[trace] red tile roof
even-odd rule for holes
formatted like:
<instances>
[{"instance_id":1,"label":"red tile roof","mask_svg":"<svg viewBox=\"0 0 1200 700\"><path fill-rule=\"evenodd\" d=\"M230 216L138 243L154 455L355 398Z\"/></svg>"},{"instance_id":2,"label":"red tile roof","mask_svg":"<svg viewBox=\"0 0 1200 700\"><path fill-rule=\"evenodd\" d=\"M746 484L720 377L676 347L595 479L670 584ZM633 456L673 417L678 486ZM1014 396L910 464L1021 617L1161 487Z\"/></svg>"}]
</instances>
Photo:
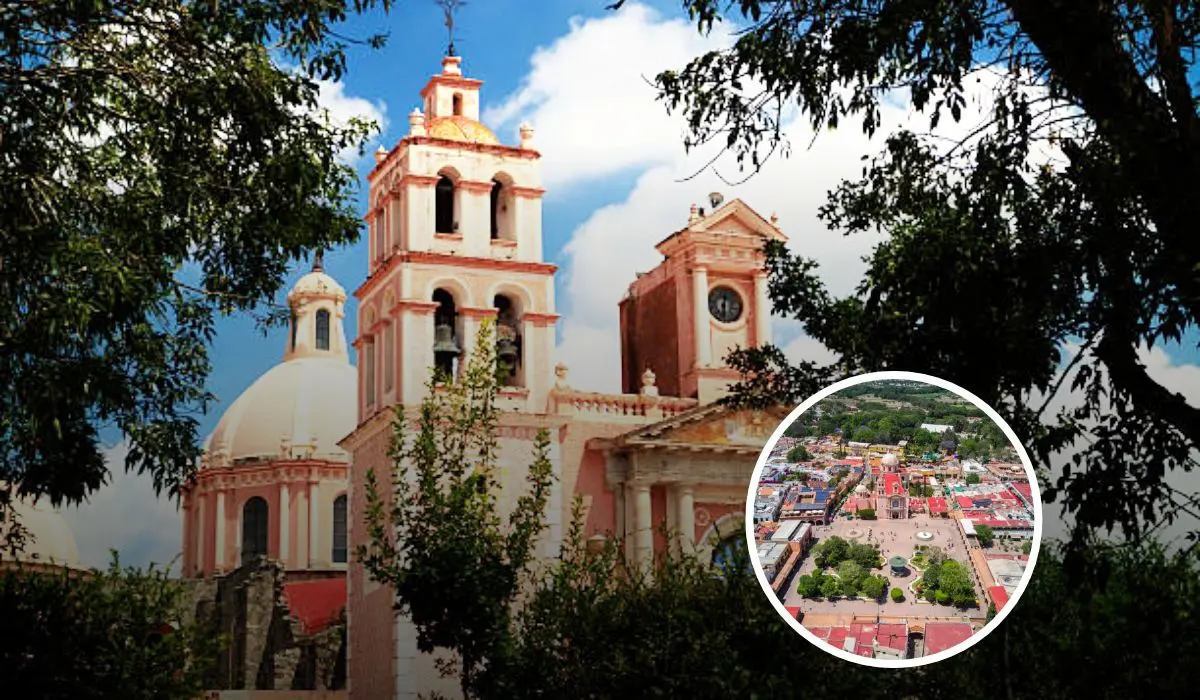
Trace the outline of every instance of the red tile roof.
<instances>
[{"instance_id":1,"label":"red tile roof","mask_svg":"<svg viewBox=\"0 0 1200 700\"><path fill-rule=\"evenodd\" d=\"M789 607L785 607L786 611L794 618L798 620L801 608L797 607L787 606Z\"/></svg>"},{"instance_id":2,"label":"red tile roof","mask_svg":"<svg viewBox=\"0 0 1200 700\"><path fill-rule=\"evenodd\" d=\"M925 655L931 655L954 647L971 637L973 632L970 624L965 622L927 622L925 626Z\"/></svg>"},{"instance_id":3,"label":"red tile roof","mask_svg":"<svg viewBox=\"0 0 1200 700\"><path fill-rule=\"evenodd\" d=\"M1026 498L1026 500L1032 501L1033 498L1031 486L1029 482L1014 482L1010 484L1011 488Z\"/></svg>"},{"instance_id":4,"label":"red tile roof","mask_svg":"<svg viewBox=\"0 0 1200 700\"><path fill-rule=\"evenodd\" d=\"M1002 586L997 585L988 589L991 596L996 607L997 612L1001 610L1008 601L1009 597L1006 589Z\"/></svg>"},{"instance_id":5,"label":"red tile roof","mask_svg":"<svg viewBox=\"0 0 1200 700\"><path fill-rule=\"evenodd\" d=\"M906 625L897 623L880 623L876 635L876 641L882 646L903 652L907 650L908 631Z\"/></svg>"},{"instance_id":6,"label":"red tile roof","mask_svg":"<svg viewBox=\"0 0 1200 700\"><path fill-rule=\"evenodd\" d=\"M956 501L959 507L966 509L974 507L974 502L972 498L965 496L957 496Z\"/></svg>"},{"instance_id":7,"label":"red tile roof","mask_svg":"<svg viewBox=\"0 0 1200 700\"><path fill-rule=\"evenodd\" d=\"M337 618L347 604L347 586L345 577L284 583L284 594L291 616L300 621L306 634L311 634L321 631Z\"/></svg>"},{"instance_id":8,"label":"red tile roof","mask_svg":"<svg viewBox=\"0 0 1200 700\"><path fill-rule=\"evenodd\" d=\"M885 495L890 495L902 493L900 477L898 474L890 473L883 475L884 479L884 491Z\"/></svg>"},{"instance_id":9,"label":"red tile roof","mask_svg":"<svg viewBox=\"0 0 1200 700\"><path fill-rule=\"evenodd\" d=\"M948 506L945 498L939 497L932 497L926 500L929 513L934 514L948 512Z\"/></svg>"}]
</instances>

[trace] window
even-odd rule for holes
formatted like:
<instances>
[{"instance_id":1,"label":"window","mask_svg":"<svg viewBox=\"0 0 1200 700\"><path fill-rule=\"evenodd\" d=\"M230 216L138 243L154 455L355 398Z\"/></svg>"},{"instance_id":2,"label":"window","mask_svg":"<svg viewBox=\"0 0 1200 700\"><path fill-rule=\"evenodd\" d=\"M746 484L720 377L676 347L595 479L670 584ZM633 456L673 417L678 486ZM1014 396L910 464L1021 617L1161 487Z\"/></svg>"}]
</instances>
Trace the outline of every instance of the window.
<instances>
[{"instance_id":1,"label":"window","mask_svg":"<svg viewBox=\"0 0 1200 700\"><path fill-rule=\"evenodd\" d=\"M384 329L383 340L383 348L381 361L383 364L383 373L384 391L392 390L394 377L394 324L390 324Z\"/></svg>"},{"instance_id":2,"label":"window","mask_svg":"<svg viewBox=\"0 0 1200 700\"><path fill-rule=\"evenodd\" d=\"M370 407L375 405L375 397L376 393L375 380L376 359L375 352L375 345L372 339L363 343L364 383L366 405Z\"/></svg>"},{"instance_id":3,"label":"window","mask_svg":"<svg viewBox=\"0 0 1200 700\"><path fill-rule=\"evenodd\" d=\"M262 497L253 497L244 504L242 515L242 563L247 563L259 557L266 557L268 552L269 510L267 503Z\"/></svg>"},{"instance_id":4,"label":"window","mask_svg":"<svg viewBox=\"0 0 1200 700\"><path fill-rule=\"evenodd\" d=\"M344 493L336 498L333 505L333 530L332 563L346 563L348 558L347 538L347 497Z\"/></svg>"},{"instance_id":5,"label":"window","mask_svg":"<svg viewBox=\"0 0 1200 700\"><path fill-rule=\"evenodd\" d=\"M374 249L375 247L374 256L376 260L382 260L387 256L386 249L386 220L384 205L382 205L374 219L374 232L375 236Z\"/></svg>"},{"instance_id":6,"label":"window","mask_svg":"<svg viewBox=\"0 0 1200 700\"><path fill-rule=\"evenodd\" d=\"M500 238L500 216L501 198L503 187L502 183L493 180L490 195L490 209L491 239L495 240Z\"/></svg>"},{"instance_id":7,"label":"window","mask_svg":"<svg viewBox=\"0 0 1200 700\"><path fill-rule=\"evenodd\" d=\"M455 233L454 209L455 189L455 184L448 176L442 175L438 180L435 191L435 223L436 233L442 233L446 234Z\"/></svg>"},{"instance_id":8,"label":"window","mask_svg":"<svg viewBox=\"0 0 1200 700\"><path fill-rule=\"evenodd\" d=\"M316 312L316 348L319 350L330 350L330 313L323 309Z\"/></svg>"},{"instance_id":9,"label":"window","mask_svg":"<svg viewBox=\"0 0 1200 700\"><path fill-rule=\"evenodd\" d=\"M463 113L463 97L461 93L454 93L452 100L452 108L454 116L461 116Z\"/></svg>"},{"instance_id":10,"label":"window","mask_svg":"<svg viewBox=\"0 0 1200 700\"><path fill-rule=\"evenodd\" d=\"M292 311L290 319L291 330L290 347L293 352L296 348L297 336L297 316L294 310Z\"/></svg>"}]
</instances>

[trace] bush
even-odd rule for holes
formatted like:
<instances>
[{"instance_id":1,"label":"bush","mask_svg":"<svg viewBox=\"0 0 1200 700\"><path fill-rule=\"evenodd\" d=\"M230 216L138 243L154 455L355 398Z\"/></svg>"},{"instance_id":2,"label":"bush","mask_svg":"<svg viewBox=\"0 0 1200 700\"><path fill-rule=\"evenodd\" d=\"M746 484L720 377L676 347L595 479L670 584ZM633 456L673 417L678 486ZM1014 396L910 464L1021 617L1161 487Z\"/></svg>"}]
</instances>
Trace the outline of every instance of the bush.
<instances>
[{"instance_id":1,"label":"bush","mask_svg":"<svg viewBox=\"0 0 1200 700\"><path fill-rule=\"evenodd\" d=\"M901 588L893 588L891 592L891 597L894 602L901 602L904 598L904 594Z\"/></svg>"}]
</instances>

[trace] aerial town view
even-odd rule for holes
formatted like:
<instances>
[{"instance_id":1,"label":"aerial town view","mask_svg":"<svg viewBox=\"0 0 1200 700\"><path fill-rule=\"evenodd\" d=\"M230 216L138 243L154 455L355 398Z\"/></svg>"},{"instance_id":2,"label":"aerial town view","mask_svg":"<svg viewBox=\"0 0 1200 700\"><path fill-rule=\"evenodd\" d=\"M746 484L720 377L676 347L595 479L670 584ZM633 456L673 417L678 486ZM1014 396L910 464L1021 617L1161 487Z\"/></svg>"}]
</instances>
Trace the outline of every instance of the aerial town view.
<instances>
[{"instance_id":1,"label":"aerial town view","mask_svg":"<svg viewBox=\"0 0 1200 700\"><path fill-rule=\"evenodd\" d=\"M921 382L888 380L859 383L829 396L798 417L773 446L759 480L753 506L756 556L771 587L788 612L817 638L848 653L872 659L918 659L952 649L983 629L1011 600L1028 570L1038 509L1030 476L1004 432L979 407L947 390Z\"/></svg>"}]
</instances>

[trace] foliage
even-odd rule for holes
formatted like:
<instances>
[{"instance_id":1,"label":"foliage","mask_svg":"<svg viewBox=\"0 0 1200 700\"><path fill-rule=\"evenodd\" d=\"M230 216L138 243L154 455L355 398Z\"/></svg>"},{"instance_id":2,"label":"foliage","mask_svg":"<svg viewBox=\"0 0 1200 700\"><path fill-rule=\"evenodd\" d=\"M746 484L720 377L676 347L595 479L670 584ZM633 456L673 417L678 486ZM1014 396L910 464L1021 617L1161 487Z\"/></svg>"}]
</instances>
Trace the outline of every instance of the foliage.
<instances>
[{"instance_id":1,"label":"foliage","mask_svg":"<svg viewBox=\"0 0 1200 700\"><path fill-rule=\"evenodd\" d=\"M857 517L862 520L877 520L877 515L876 510L872 508L865 508L856 512Z\"/></svg>"},{"instance_id":2,"label":"foliage","mask_svg":"<svg viewBox=\"0 0 1200 700\"><path fill-rule=\"evenodd\" d=\"M864 544L852 543L838 536L832 536L816 545L812 550L815 565L821 569L838 567L842 562L853 561L866 570L881 567L881 557L875 546Z\"/></svg>"},{"instance_id":3,"label":"foliage","mask_svg":"<svg viewBox=\"0 0 1200 700\"><path fill-rule=\"evenodd\" d=\"M5 670L6 687L26 690L27 694L50 699L124 698L151 700L168 699L195 700L205 688L204 680L215 667L218 640L214 630L197 629L182 616L184 600L179 582L169 579L167 570L122 568L115 554L107 571L38 570L18 565L0 569L0 619L4 620L5 634L0 635L0 664Z\"/></svg>"},{"instance_id":4,"label":"foliage","mask_svg":"<svg viewBox=\"0 0 1200 700\"><path fill-rule=\"evenodd\" d=\"M981 546L986 547L991 547L995 539L994 531L990 526L983 524L978 524L974 526L977 539Z\"/></svg>"},{"instance_id":5,"label":"foliage","mask_svg":"<svg viewBox=\"0 0 1200 700\"><path fill-rule=\"evenodd\" d=\"M893 588L891 591L891 599L895 602L900 602L904 600L904 594L901 588Z\"/></svg>"},{"instance_id":6,"label":"foliage","mask_svg":"<svg viewBox=\"0 0 1200 700\"><path fill-rule=\"evenodd\" d=\"M103 483L108 472L101 448L101 429L118 429L130 442L125 468L152 475L156 489L172 491L190 477L198 455L197 418L211 398L204 388L210 365L206 349L218 315L249 312L281 320L273 299L293 261L310 252L357 241L361 220L356 208L357 173L338 154L361 147L374 126L361 120L335 124L317 105L319 82L343 77L347 42L334 28L350 15L391 6L391 0L212 3L181 3L175 0L104 0L97 2L6 3L0 10L0 140L0 358L0 384L8 388L0 400L0 480L19 484L26 494L48 494L52 502L78 502Z\"/></svg>"},{"instance_id":7,"label":"foliage","mask_svg":"<svg viewBox=\"0 0 1200 700\"><path fill-rule=\"evenodd\" d=\"M820 591L823 597L829 599L838 597L844 594L846 588L840 580L832 576L828 576L823 579Z\"/></svg>"},{"instance_id":8,"label":"foliage","mask_svg":"<svg viewBox=\"0 0 1200 700\"><path fill-rule=\"evenodd\" d=\"M1022 543L1022 554L1026 555L1030 554L1032 550L1033 542L1029 540Z\"/></svg>"},{"instance_id":9,"label":"foliage","mask_svg":"<svg viewBox=\"0 0 1200 700\"><path fill-rule=\"evenodd\" d=\"M922 575L922 596L928 600L943 604L952 604L965 608L976 603L974 588L969 571L956 560L947 558L939 562L931 558L931 562Z\"/></svg>"},{"instance_id":10,"label":"foliage","mask_svg":"<svg viewBox=\"0 0 1200 700\"><path fill-rule=\"evenodd\" d=\"M994 603L989 603L985 623L990 621L997 615L997 611L996 607Z\"/></svg>"},{"instance_id":11,"label":"foliage","mask_svg":"<svg viewBox=\"0 0 1200 700\"><path fill-rule=\"evenodd\" d=\"M804 462L809 460L812 458L803 444L797 445L788 452L787 456L787 460L794 463L799 462Z\"/></svg>"},{"instance_id":12,"label":"foliage","mask_svg":"<svg viewBox=\"0 0 1200 700\"><path fill-rule=\"evenodd\" d=\"M863 176L834 189L821 213L825 225L847 234L882 231L887 237L872 253L860 286L840 299L825 287L814 261L793 255L779 242L766 247L773 310L801 322L807 334L828 347L837 359L828 365L791 365L777 348L752 349L732 355L732 365L750 373L734 400L749 405L791 401L836 377L877 369L918 368L961 385L1001 412L1028 448L1040 474L1058 473L1042 492L1074 516L1075 557L1091 532L1119 530L1133 538L1196 509L1194 499L1169 484L1172 470L1191 470L1200 436L1200 408L1147 372L1144 350L1192 337L1200 320L1200 240L1193 232L1200 210L1193 183L1200 181L1200 101L1191 70L1200 40L1200 7L1190 2L1092 2L1088 0L981 0L965 3L894 0L777 2L688 0L685 10L703 32L729 16L740 24L735 40L655 78L663 102L689 122L689 147L713 140L733 150L742 166L757 169L769 153L787 150L781 115L796 108L815 127L834 127L853 117L871 134L881 125L881 106L904 90L914 109L928 116L931 129L943 118L962 119L977 96L983 112L950 137L903 130L888 136L881 156L865 164ZM1061 390L1073 390L1080 399L1053 415L1047 408Z\"/></svg>"},{"instance_id":13,"label":"foliage","mask_svg":"<svg viewBox=\"0 0 1200 700\"><path fill-rule=\"evenodd\" d=\"M526 477L528 488L506 519L498 510L499 477L497 429L499 421L492 322L481 324L475 348L461 377L434 390L440 378L432 378L413 430L402 409L397 411L390 493L382 494L374 469L368 471L366 484L369 543L358 548L358 556L371 578L395 589L397 613L409 616L416 627L420 650L448 649L456 654L463 692L470 698L481 675L514 641L512 605L530 579L536 542L545 528L544 514L553 478L546 431L538 433ZM464 573L465 562L476 568Z\"/></svg>"}]
</instances>

